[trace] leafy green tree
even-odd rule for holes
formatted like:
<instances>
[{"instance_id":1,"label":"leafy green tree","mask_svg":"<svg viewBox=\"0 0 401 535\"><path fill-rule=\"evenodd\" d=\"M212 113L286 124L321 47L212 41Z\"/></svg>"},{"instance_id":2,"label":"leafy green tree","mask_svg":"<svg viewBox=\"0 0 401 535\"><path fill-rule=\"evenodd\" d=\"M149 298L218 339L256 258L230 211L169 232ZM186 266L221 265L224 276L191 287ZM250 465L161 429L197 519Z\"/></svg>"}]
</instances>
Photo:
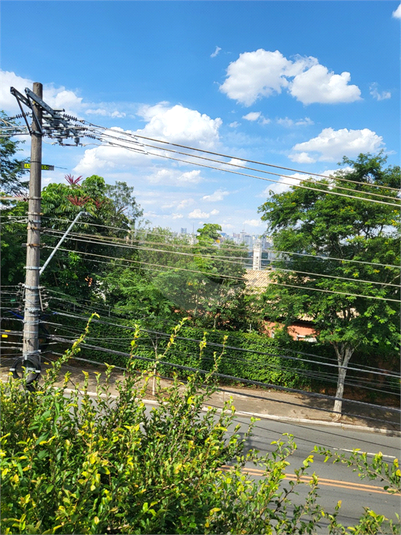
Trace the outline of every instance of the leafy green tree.
<instances>
[{"instance_id":1,"label":"leafy green tree","mask_svg":"<svg viewBox=\"0 0 401 535\"><path fill-rule=\"evenodd\" d=\"M273 264L275 269L271 274L272 283L265 293L266 316L287 326L301 317L310 318L313 322L318 340L333 347L337 358L338 378L334 410L338 417L341 412L347 366L356 348L372 346L379 351L394 351L400 340L399 327L400 269L398 188L400 184L400 167L385 167L386 159L382 154L375 156L361 154L355 161L345 158L342 162L352 169L339 171L336 176L321 180L310 178L300 185L313 188L294 187L283 193L273 195L260 209L272 235L276 251L284 251ZM339 182L338 178L346 179L347 183ZM366 199L375 199L381 202L373 202Z\"/></svg>"},{"instance_id":2,"label":"leafy green tree","mask_svg":"<svg viewBox=\"0 0 401 535\"><path fill-rule=\"evenodd\" d=\"M21 151L20 144L24 142L17 140L13 140L8 136L0 133L0 170L1 182L0 191L7 194L16 195L23 193L27 189L28 182L22 178L26 177L26 170L24 170L23 165L28 159L18 159L16 156L18 151ZM2 111L0 111L0 121L6 118L6 114ZM15 121L11 121L11 124L15 124Z\"/></svg>"},{"instance_id":3,"label":"leafy green tree","mask_svg":"<svg viewBox=\"0 0 401 535\"><path fill-rule=\"evenodd\" d=\"M68 184L51 184L42 191L43 224L45 229L42 241L50 253L79 211L85 211L89 215L81 217L43 274L43 284L60 288L70 295L78 297L94 297L99 290L99 276L109 269L110 259L126 254L125 243L142 212L133 194L133 187L128 187L124 182L118 182L113 186L107 185L104 179L96 175L92 175L81 182L67 175ZM110 240L116 245L109 245Z\"/></svg>"},{"instance_id":4,"label":"leafy green tree","mask_svg":"<svg viewBox=\"0 0 401 535\"><path fill-rule=\"evenodd\" d=\"M133 194L133 188L120 181L112 186L107 185L104 179L96 175L90 176L81 182L81 177L75 178L67 175L67 183L52 183L42 190L42 260L45 261L80 210L87 212L89 216L81 216L75 226L41 276L41 284L48 288L57 289L71 296L82 298L95 297L99 290L98 277L107 270L111 258L127 255L126 243L141 216L142 212ZM26 250L22 246L26 240L26 227L27 203L8 201L4 201L4 208L1 213L2 219L1 263L3 284L16 284L24 281ZM106 257L102 259L92 255L98 255ZM108 245L111 240L116 246Z\"/></svg>"},{"instance_id":5,"label":"leafy green tree","mask_svg":"<svg viewBox=\"0 0 401 535\"><path fill-rule=\"evenodd\" d=\"M26 242L27 236L26 224L27 206L27 202L3 201L2 208L0 212L1 224L1 285L15 285L24 281L25 276L26 250L23 246Z\"/></svg>"},{"instance_id":6,"label":"leafy green tree","mask_svg":"<svg viewBox=\"0 0 401 535\"><path fill-rule=\"evenodd\" d=\"M205 327L239 329L245 322L245 301L244 296L245 284L243 278L244 270L243 265L244 249L228 241L221 243L220 225L205 225L199 230L197 242L192 244L188 236L178 236L168 229L159 228L139 230L131 241L137 252L131 267L116 270L112 267L103 279L106 298L118 310L132 313L137 317L147 317L154 318L164 313L164 318L191 316L193 324Z\"/></svg>"},{"instance_id":7,"label":"leafy green tree","mask_svg":"<svg viewBox=\"0 0 401 535\"><path fill-rule=\"evenodd\" d=\"M27 250L22 248L22 244L26 242L26 223L23 223L23 218L26 214L27 208L26 203L22 201L14 201L2 200L2 205L0 213L1 223L1 285L22 283L22 277L25 276L24 265ZM20 146L23 142L11 139L12 138L1 133L0 138L0 175L1 179L0 190L0 196L19 195L26 192L27 181L22 179L27 176L22 164L28 160L16 158L17 153L22 150ZM5 113L0 111L0 124L6 117Z\"/></svg>"}]
</instances>

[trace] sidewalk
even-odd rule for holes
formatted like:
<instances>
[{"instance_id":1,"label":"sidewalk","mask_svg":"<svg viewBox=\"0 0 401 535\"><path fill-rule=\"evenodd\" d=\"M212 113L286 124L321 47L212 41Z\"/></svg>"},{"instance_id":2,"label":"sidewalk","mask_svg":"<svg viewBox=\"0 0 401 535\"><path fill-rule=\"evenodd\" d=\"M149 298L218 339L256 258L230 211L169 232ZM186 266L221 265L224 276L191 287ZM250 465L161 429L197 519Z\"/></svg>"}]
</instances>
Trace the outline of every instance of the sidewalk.
<instances>
[{"instance_id":1,"label":"sidewalk","mask_svg":"<svg viewBox=\"0 0 401 535\"><path fill-rule=\"evenodd\" d=\"M213 394L208 403L209 405L221 408L227 400L231 397L238 414L248 415L280 421L299 422L320 425L327 425L342 428L348 428L385 433L385 434L401 436L400 429L400 414L389 409L385 410L358 404L347 401L343 402L343 416L339 422L335 422L331 413L332 401L300 394L278 391L273 389L269 390L241 387L224 386ZM73 389L78 384L82 386L84 381L83 369L89 374L89 392L96 393L96 374L101 373L101 380L104 380L104 366L92 366L72 359L68 366L63 366L59 382L60 386L65 373L70 372L71 376L67 387ZM110 392L114 395L118 395L117 384L123 377L123 371L114 369L110 378ZM0 377L3 382L7 380L8 370L12 363L12 359L2 359L0 371ZM152 381L150 381L146 397L150 402L155 399L152 393ZM161 378L161 386L166 387L170 385L170 381Z\"/></svg>"}]
</instances>

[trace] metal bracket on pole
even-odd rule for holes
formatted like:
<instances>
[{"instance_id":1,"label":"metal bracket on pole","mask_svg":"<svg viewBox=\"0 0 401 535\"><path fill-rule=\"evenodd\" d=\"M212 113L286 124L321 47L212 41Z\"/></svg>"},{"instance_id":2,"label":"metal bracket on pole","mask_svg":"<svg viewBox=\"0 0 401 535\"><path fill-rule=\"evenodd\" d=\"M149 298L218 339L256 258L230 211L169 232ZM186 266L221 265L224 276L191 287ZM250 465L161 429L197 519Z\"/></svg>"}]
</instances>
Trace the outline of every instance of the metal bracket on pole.
<instances>
[{"instance_id":1,"label":"metal bracket on pole","mask_svg":"<svg viewBox=\"0 0 401 535\"><path fill-rule=\"evenodd\" d=\"M11 94L16 98L20 109L28 130L30 136L32 136L32 131L27 118L26 113L25 113L23 108L22 107L21 102L25 104L27 107L31 109L31 105L28 99L13 87L11 87L10 90Z\"/></svg>"},{"instance_id":2,"label":"metal bracket on pole","mask_svg":"<svg viewBox=\"0 0 401 535\"><path fill-rule=\"evenodd\" d=\"M42 275L43 272L56 252L71 230L74 225L78 220L81 215L91 215L87 212L82 211L77 214L77 215L74 220L69 227L62 237L59 242L53 250L51 254L48 258L45 263L42 267L39 272L39 275Z\"/></svg>"}]
</instances>

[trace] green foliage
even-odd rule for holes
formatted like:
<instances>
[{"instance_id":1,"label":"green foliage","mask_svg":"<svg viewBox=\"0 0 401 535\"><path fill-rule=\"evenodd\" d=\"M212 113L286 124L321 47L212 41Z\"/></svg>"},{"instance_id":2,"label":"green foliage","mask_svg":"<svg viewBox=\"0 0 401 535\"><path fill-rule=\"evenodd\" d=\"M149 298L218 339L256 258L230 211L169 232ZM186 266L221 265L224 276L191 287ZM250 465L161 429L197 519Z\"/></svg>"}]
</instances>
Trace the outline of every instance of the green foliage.
<instances>
[{"instance_id":1,"label":"green foliage","mask_svg":"<svg viewBox=\"0 0 401 535\"><path fill-rule=\"evenodd\" d=\"M26 243L27 236L26 223L25 215L27 215L28 207L27 202L2 201L3 206L0 212L1 224L1 284L6 285L17 284L24 281L25 273L26 248L22 245Z\"/></svg>"},{"instance_id":2,"label":"green foliage","mask_svg":"<svg viewBox=\"0 0 401 535\"><path fill-rule=\"evenodd\" d=\"M341 397L347 364L357 347L398 347L400 340L399 323L400 275L399 266L399 216L397 191L400 181L400 167L384 167L386 160L381 154L374 156L361 154L355 162L345 158L343 163L351 167L351 171L338 172L335 176L320 180L309 178L300 185L316 188L312 190L293 186L290 191L273 195L260 209L272 235L276 250L290 252L279 256L273 264L276 269L271 276L275 284L270 285L265 295L266 313L269 319L289 325L304 316L312 319L319 341L330 345L334 348L339 367L339 376L337 397ZM380 195L386 196L386 204L366 201L371 195L378 192L376 185L382 186ZM344 194L344 186L351 197L337 196L331 193ZM335 181L336 176L348 180L345 184Z\"/></svg>"},{"instance_id":3,"label":"green foliage","mask_svg":"<svg viewBox=\"0 0 401 535\"><path fill-rule=\"evenodd\" d=\"M12 140L10 137L4 136L0 136L0 174L1 180L0 191L7 194L18 195L26 190L28 182L21 179L26 178L26 170L23 169L23 165L28 159L19 159L15 157L18 151L23 150L18 146L24 142ZM3 111L0 111L0 120L7 117ZM9 124L16 124L15 121L8 121Z\"/></svg>"},{"instance_id":4,"label":"green foliage","mask_svg":"<svg viewBox=\"0 0 401 535\"><path fill-rule=\"evenodd\" d=\"M220 229L220 225L205 225L199 232L199 240L193 245L186 236L175 236L169 229L156 228L151 230L145 229L136 232L131 242L136 249L133 265L121 269L112 264L102 280L102 292L117 313L131 314L137 317L163 318L170 317L172 312L182 317L190 315L192 324L206 328L221 328L229 330L239 329L246 324L246 309L243 258L247 256L244 249L228 241L218 244L214 238L219 235L215 227Z\"/></svg>"},{"instance_id":5,"label":"green foliage","mask_svg":"<svg viewBox=\"0 0 401 535\"><path fill-rule=\"evenodd\" d=\"M319 363L320 357L309 357L310 362L305 362L304 357L296 352L303 344L291 342L287 346L257 332L248 333L232 331L213 330L206 333L204 329L190 326L187 320L165 357L166 362L177 365L158 364L158 372L164 376L171 377L175 374L181 378L185 378L193 372L178 367L190 367L208 372L213 369L215 352L220 353L223 339L227 347L219 361L217 373L235 377L268 383L273 385L314 390L328 385L320 375L328 370ZM164 352L168 344L170 328L162 319L156 318L152 321L130 320L113 318L112 323L106 315L98 322L93 322L90 335L82 349L84 358L124 367L128 362L129 341L137 323L141 328L141 337L135 349L134 355L138 357L133 364L137 370L153 370L155 355ZM65 328L70 325L81 330L82 326L75 318L62 317ZM238 380L220 377L219 382L226 384L238 384ZM121 355L105 351L99 351L91 346L99 346L123 353ZM205 340L201 356L199 352L199 342ZM295 358L291 359L284 358L290 354Z\"/></svg>"},{"instance_id":6,"label":"green foliage","mask_svg":"<svg viewBox=\"0 0 401 535\"><path fill-rule=\"evenodd\" d=\"M383 488L390 494L401 495L401 473L398 459L394 459L392 463L386 463L381 452L374 455L372 460L370 460L367 453L363 452L358 449L354 449L351 454L347 454L334 452L325 447L319 446L315 446L314 453L325 456L324 463L330 460L334 463L341 463L351 468L353 472L356 472L361 479L378 480L383 484ZM401 530L399 515L397 515L397 523L387 519L382 515L376 513L367 507L364 514L361 518L357 526L349 527L349 531L345 529L342 525L337 526L335 533L343 535L351 533L355 535L378 534L399 534Z\"/></svg>"},{"instance_id":7,"label":"green foliage","mask_svg":"<svg viewBox=\"0 0 401 535\"><path fill-rule=\"evenodd\" d=\"M90 215L80 218L75 227L43 274L42 281L46 286L61 289L71 296L96 299L99 288L99 277L108 270L107 259L127 254L123 246L135 223L142 213L133 195L133 188L120 181L113 186L107 185L104 179L96 175L92 175L79 184L51 184L42 191L42 203L45 231L42 238L45 258L55 246L78 212L84 210ZM114 247L102 243L111 235L121 246ZM106 257L106 263L99 262L95 255ZM73 238L74 231L84 235L83 237Z\"/></svg>"},{"instance_id":8,"label":"green foliage","mask_svg":"<svg viewBox=\"0 0 401 535\"><path fill-rule=\"evenodd\" d=\"M350 455L342 453L334 452L324 447L319 446L315 446L315 452L326 457L324 462L331 460L335 463L341 463L352 468L353 471L358 473L358 476L362 479L367 478L371 480L380 479L384 484L384 489L392 494L401 494L401 472L399 466L399 461L396 457L391 464L386 463L383 458L383 454L380 452L374 455L372 460L368 459L368 454L355 448Z\"/></svg>"},{"instance_id":9,"label":"green foliage","mask_svg":"<svg viewBox=\"0 0 401 535\"><path fill-rule=\"evenodd\" d=\"M291 502L313 461L312 455L303 461L293 480L285 481L285 473L296 447L290 436L272 444L276 447L272 453L261 456L254 450L244 453L245 444L252 432L252 425L241 439L239 425L233 429L235 410L229 401L221 412L211 408L203 409L215 388L209 374L204 380L195 374L184 385L175 378L170 387L163 390L157 381L157 403L150 411L145 411L146 386L152 375L135 375L131 360L125 377L118 385L118 397L114 400L110 393L109 378L113 367L108 367L106 383L98 381L96 397L89 396L87 376L84 371L83 383L67 394L68 373L60 387L55 384L62 365L77 353L88 334L88 326L86 332L63 357L48 370L39 390L27 393L16 380L1 384L2 431L1 468L2 477L1 530L3 534L51 534L204 533L313 534L324 517L330 521L329 533L362 533L360 524L347 530L336 521L340 506L330 515L317 502L318 477L312 474L303 504L295 505ZM247 475L245 463L252 463L263 470L263 477L257 482ZM370 520L377 527L387 523L383 516L370 512ZM166 351L173 347L182 324L172 332ZM141 338L138 328L133 335L133 352ZM215 357L215 367L219 365L219 357Z\"/></svg>"}]
</instances>

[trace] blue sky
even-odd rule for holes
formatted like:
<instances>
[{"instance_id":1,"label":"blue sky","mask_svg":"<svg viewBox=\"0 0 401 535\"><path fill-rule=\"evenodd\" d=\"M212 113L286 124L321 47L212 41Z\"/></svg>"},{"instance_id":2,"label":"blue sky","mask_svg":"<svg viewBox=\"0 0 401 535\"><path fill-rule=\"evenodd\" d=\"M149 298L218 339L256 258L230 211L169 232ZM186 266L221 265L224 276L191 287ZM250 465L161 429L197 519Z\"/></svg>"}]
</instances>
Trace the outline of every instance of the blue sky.
<instances>
[{"instance_id":1,"label":"blue sky","mask_svg":"<svg viewBox=\"0 0 401 535\"><path fill-rule=\"evenodd\" d=\"M1 21L0 108L10 115L18 112L15 100L8 91L11 85L22 91L35 81L44 83L44 98L52 107L63 107L70 113L107 128L115 127L155 138L227 154L233 157L259 161L315 173L326 173L335 170L344 155L354 159L360 152L377 153L381 148L388 155L388 164L400 164L400 31L401 9L399 1L202 1L14 1L1 0ZM43 161L60 167L53 172L43 172L43 186L52 181L61 182L66 173L87 176L98 173L110 184L121 179L133 186L138 200L152 224L190 232L204 223L219 223L227 234L243 231L259 235L266 230L256 209L266 200L270 190L282 191L300 175L290 171L291 180L272 176L279 184L103 146L59 147L44 143Z\"/></svg>"}]
</instances>

